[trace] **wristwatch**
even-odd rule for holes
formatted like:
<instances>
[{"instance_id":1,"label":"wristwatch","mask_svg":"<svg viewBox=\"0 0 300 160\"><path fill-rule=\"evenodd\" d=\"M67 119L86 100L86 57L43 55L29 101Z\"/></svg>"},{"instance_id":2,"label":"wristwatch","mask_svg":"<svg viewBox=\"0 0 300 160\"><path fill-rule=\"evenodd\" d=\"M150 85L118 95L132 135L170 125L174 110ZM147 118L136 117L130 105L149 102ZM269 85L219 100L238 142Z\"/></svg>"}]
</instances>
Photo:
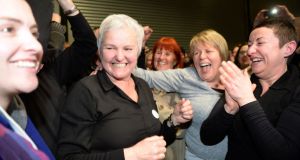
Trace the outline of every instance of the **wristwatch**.
<instances>
[{"instance_id":1,"label":"wristwatch","mask_svg":"<svg viewBox=\"0 0 300 160\"><path fill-rule=\"evenodd\" d=\"M76 13L74 12L79 11L76 7L75 5L72 9L64 11L64 13L67 17L68 16L71 14Z\"/></svg>"}]
</instances>

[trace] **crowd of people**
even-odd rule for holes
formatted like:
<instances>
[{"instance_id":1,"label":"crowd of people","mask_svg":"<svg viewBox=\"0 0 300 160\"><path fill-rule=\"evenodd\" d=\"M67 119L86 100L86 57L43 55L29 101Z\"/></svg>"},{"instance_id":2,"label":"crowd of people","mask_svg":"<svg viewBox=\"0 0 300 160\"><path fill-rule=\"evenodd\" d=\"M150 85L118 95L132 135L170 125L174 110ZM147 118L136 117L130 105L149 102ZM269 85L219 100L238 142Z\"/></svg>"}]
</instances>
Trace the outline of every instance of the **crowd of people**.
<instances>
[{"instance_id":1,"label":"crowd of people","mask_svg":"<svg viewBox=\"0 0 300 160\"><path fill-rule=\"evenodd\" d=\"M54 14L50 20L49 2L43 4L47 17L39 21L36 10L40 2L32 0L0 0L0 5L4 7L0 14L0 159L5 160L17 159L32 160L76 159L107 160L200 160L281 159L300 160L300 92L299 53L299 34L296 28L295 18L285 5L276 5L277 14L273 15L265 8L256 15L247 43L242 41L231 50L222 34L210 28L200 31L191 38L187 53L174 37L164 36L156 40L152 47L146 45L154 30L149 26L143 26L133 18L124 14L113 14L106 17L94 31L72 0L56 0L71 26L74 40L70 45L65 46L65 28L61 23L60 14Z\"/></svg>"}]
</instances>

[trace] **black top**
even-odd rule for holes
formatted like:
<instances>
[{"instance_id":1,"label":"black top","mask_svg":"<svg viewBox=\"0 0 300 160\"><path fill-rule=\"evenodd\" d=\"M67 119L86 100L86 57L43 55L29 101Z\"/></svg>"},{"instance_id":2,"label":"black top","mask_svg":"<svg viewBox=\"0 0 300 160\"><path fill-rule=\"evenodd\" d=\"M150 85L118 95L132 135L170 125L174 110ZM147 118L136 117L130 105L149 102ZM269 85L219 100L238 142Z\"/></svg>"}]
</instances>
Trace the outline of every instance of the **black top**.
<instances>
[{"instance_id":1,"label":"black top","mask_svg":"<svg viewBox=\"0 0 300 160\"><path fill-rule=\"evenodd\" d=\"M22 94L20 95L26 107L27 112L41 135L53 153L55 153L57 140L56 138L59 126L60 110L66 98L66 90L65 88L83 77L87 70L89 69L92 58L96 53L97 49L96 39L93 32L88 23L80 12L77 16L67 17L71 25L72 32L74 37L74 41L70 47L65 49L51 64L47 63L38 74L39 85L37 89L28 94Z\"/></svg>"},{"instance_id":2,"label":"black top","mask_svg":"<svg viewBox=\"0 0 300 160\"><path fill-rule=\"evenodd\" d=\"M150 136L162 134L168 142L174 140L176 131L174 128L168 128L165 120L163 128L158 118L153 115L153 112L157 112L157 108L150 89L144 80L132 76L135 83L135 87L138 94L138 101L137 103L130 99L123 91L113 84L104 71L99 71L97 75L86 77L78 82L68 96L64 110L62 113L59 135L58 156L63 159L95 159L120 160L124 159L123 149L132 146L141 140Z\"/></svg>"},{"instance_id":3,"label":"black top","mask_svg":"<svg viewBox=\"0 0 300 160\"><path fill-rule=\"evenodd\" d=\"M300 160L300 82L298 70L294 67L289 67L288 71L278 80L274 83L264 95L260 96L262 92L262 88L256 76L252 74L251 81L257 85L254 94L257 100L241 107L238 113L234 116L227 114L224 108L224 98L221 98L207 119L203 123L200 132L201 139L204 144L211 145L218 143L228 134L228 151L226 159L235 160L247 159L251 160L262 159L279 159Z\"/></svg>"}]
</instances>

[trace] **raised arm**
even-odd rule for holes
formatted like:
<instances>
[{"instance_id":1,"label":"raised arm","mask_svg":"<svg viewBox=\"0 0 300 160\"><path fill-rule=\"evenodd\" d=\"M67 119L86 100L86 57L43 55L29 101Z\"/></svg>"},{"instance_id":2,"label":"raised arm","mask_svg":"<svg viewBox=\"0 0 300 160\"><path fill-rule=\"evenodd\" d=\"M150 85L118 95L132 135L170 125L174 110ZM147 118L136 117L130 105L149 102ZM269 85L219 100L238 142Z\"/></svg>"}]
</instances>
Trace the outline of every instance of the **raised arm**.
<instances>
[{"instance_id":1,"label":"raised arm","mask_svg":"<svg viewBox=\"0 0 300 160\"><path fill-rule=\"evenodd\" d=\"M88 71L89 71L93 56L96 54L97 49L96 38L93 31L84 17L76 7L72 0L58 0L58 2L65 13L67 18L71 25L72 33L74 38L74 42L72 43L70 47L66 48L60 56L56 60L55 68L55 72L57 76L58 81L61 85L64 84L69 84L74 82L78 80L84 76L88 75Z\"/></svg>"}]
</instances>

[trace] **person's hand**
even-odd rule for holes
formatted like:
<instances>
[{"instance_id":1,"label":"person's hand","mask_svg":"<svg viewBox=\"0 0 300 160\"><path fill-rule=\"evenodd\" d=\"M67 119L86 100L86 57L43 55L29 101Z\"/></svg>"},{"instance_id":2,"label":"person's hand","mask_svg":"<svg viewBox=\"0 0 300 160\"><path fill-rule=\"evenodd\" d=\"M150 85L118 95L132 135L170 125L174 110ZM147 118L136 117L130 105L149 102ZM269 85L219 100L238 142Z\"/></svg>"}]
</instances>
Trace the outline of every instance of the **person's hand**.
<instances>
[{"instance_id":1,"label":"person's hand","mask_svg":"<svg viewBox=\"0 0 300 160\"><path fill-rule=\"evenodd\" d=\"M63 9L64 12L67 11L73 10L75 12L71 12L73 13L66 15L69 16L74 16L78 14L79 14L79 10L77 10L75 4L74 5L73 0L57 0L57 1L62 9Z\"/></svg>"},{"instance_id":2,"label":"person's hand","mask_svg":"<svg viewBox=\"0 0 300 160\"><path fill-rule=\"evenodd\" d=\"M144 31L144 36L143 43L143 47L145 47L146 43L151 36L153 32L153 29L148 26L145 26L143 27Z\"/></svg>"},{"instance_id":3,"label":"person's hand","mask_svg":"<svg viewBox=\"0 0 300 160\"><path fill-rule=\"evenodd\" d=\"M165 158L166 147L166 143L163 138L162 136L151 136L153 137L149 137L142 140L133 146L128 148L125 148L124 151L124 156L126 160L160 160Z\"/></svg>"},{"instance_id":4,"label":"person's hand","mask_svg":"<svg viewBox=\"0 0 300 160\"><path fill-rule=\"evenodd\" d=\"M175 107L172 115L171 118L174 125L178 125L184 123L185 123L191 120L193 116L193 111L192 106L190 102L190 101L183 98L183 99L178 102Z\"/></svg>"},{"instance_id":5,"label":"person's hand","mask_svg":"<svg viewBox=\"0 0 300 160\"><path fill-rule=\"evenodd\" d=\"M224 104L224 108L227 113L233 115L234 115L238 112L239 108L239 106L237 102L232 99L226 90L225 88L225 99L226 103Z\"/></svg>"},{"instance_id":6,"label":"person's hand","mask_svg":"<svg viewBox=\"0 0 300 160\"><path fill-rule=\"evenodd\" d=\"M253 93L253 88L255 88L255 85L253 86L250 80L250 77L247 70L241 71L236 65L231 62L230 61L226 62L223 61L220 68L219 69L221 76L220 74L220 79L226 90L228 94L233 100L237 102L239 106L242 106L246 104L256 100Z\"/></svg>"},{"instance_id":7,"label":"person's hand","mask_svg":"<svg viewBox=\"0 0 300 160\"><path fill-rule=\"evenodd\" d=\"M52 13L52 21L59 23L61 23L61 16L57 13Z\"/></svg>"}]
</instances>

